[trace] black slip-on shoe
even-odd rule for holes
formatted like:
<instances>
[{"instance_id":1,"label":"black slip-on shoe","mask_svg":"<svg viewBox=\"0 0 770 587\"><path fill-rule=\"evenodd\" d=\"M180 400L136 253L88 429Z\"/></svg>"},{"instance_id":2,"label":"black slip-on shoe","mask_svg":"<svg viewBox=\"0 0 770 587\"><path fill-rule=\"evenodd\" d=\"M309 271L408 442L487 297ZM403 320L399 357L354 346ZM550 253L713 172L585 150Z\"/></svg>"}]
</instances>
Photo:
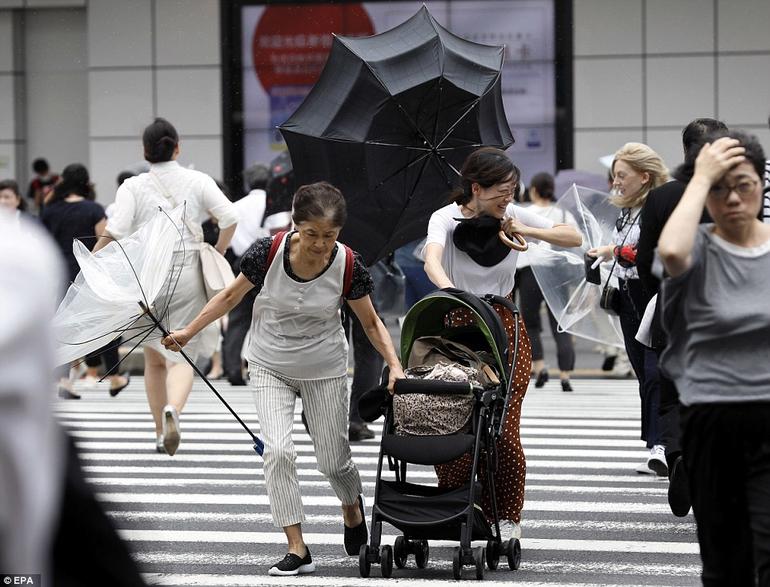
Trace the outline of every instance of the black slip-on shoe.
<instances>
[{"instance_id":1,"label":"black slip-on shoe","mask_svg":"<svg viewBox=\"0 0 770 587\"><path fill-rule=\"evenodd\" d=\"M366 424L356 423L350 423L349 428L348 437L350 442L356 442L371 439L373 439L375 436L374 432L367 427Z\"/></svg>"},{"instance_id":2,"label":"black slip-on shoe","mask_svg":"<svg viewBox=\"0 0 770 587\"><path fill-rule=\"evenodd\" d=\"M354 556L359 554L360 548L368 542L368 529L366 523L366 519L362 495L358 497L362 521L358 526L351 528L344 526L344 545L346 553L350 556Z\"/></svg>"},{"instance_id":3,"label":"black slip-on shoe","mask_svg":"<svg viewBox=\"0 0 770 587\"><path fill-rule=\"evenodd\" d=\"M571 383L569 379L562 379L561 382L561 387L563 392L572 392L573 390Z\"/></svg>"},{"instance_id":4,"label":"black slip-on shoe","mask_svg":"<svg viewBox=\"0 0 770 587\"><path fill-rule=\"evenodd\" d=\"M668 502L673 514L678 517L685 517L689 513L691 505L688 483L683 461L681 456L677 457L672 466L668 490Z\"/></svg>"},{"instance_id":5,"label":"black slip-on shoe","mask_svg":"<svg viewBox=\"0 0 770 587\"><path fill-rule=\"evenodd\" d=\"M542 369L537 376L535 384L535 388L541 388L548 382L549 378L549 373L546 369Z\"/></svg>"},{"instance_id":6,"label":"black slip-on shoe","mask_svg":"<svg viewBox=\"0 0 770 587\"><path fill-rule=\"evenodd\" d=\"M129 372L121 374L125 379L125 383L114 388L110 387L109 392L110 397L116 397L121 391L127 387L130 383L131 377Z\"/></svg>"},{"instance_id":7,"label":"black slip-on shoe","mask_svg":"<svg viewBox=\"0 0 770 587\"><path fill-rule=\"evenodd\" d=\"M293 553L287 553L284 558L269 569L268 574L272 576L290 576L314 572L316 569L308 547L305 557L303 558Z\"/></svg>"}]
</instances>

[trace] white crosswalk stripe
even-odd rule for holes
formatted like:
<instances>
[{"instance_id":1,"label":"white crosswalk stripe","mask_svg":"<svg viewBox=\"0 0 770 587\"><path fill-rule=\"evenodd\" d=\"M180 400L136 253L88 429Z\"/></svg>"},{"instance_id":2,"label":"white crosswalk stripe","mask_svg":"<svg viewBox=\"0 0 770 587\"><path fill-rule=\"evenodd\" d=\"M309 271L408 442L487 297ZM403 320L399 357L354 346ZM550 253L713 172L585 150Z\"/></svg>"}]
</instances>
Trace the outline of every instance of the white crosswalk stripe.
<instances>
[{"instance_id":1,"label":"white crosswalk stripe","mask_svg":"<svg viewBox=\"0 0 770 587\"><path fill-rule=\"evenodd\" d=\"M339 502L316 468L311 442L296 413L294 436L298 451L297 465L307 518L302 530L319 569L313 574L294 578L268 577L267 568L285 554L284 534L272 525L260 459L252 449L249 437L198 380L182 418L182 444L174 458L155 453L153 427L144 396L142 379L137 377L117 398L109 398L104 387L84 391L81 401L58 401L55 408L60 422L70 431L80 450L84 473L140 565L149 585L390 585L397 581L436 586L452 580L450 542L432 542L429 567L419 571L411 560L406 569L394 569L392 579L382 579L375 564L369 580L359 578L357 560L343 555ZM699 585L700 562L693 518L673 518L666 502L667 480L635 473L647 454L639 435L639 397L633 380L575 380L573 394L561 393L557 381L529 391L523 408L522 437L528 460L527 493L522 524L522 563L519 571L509 571L504 563L475 585L511 581L524 585ZM376 440L353 444L354 459L360 469L367 501L373 501L380 425L375 423ZM217 387L254 431L259 434L250 391L218 382ZM419 467L409 476L422 484L436 481L431 468ZM391 545L398 532L386 525L382 542Z\"/></svg>"}]
</instances>

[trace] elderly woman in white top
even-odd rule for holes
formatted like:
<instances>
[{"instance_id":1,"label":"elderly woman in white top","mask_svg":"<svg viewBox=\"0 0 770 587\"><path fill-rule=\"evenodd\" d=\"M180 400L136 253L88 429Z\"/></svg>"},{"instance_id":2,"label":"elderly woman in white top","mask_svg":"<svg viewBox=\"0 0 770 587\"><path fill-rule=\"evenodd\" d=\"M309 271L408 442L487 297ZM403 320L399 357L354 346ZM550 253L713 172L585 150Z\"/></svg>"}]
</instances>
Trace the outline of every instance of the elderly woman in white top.
<instances>
[{"instance_id":1,"label":"elderly woman in white top","mask_svg":"<svg viewBox=\"0 0 770 587\"><path fill-rule=\"evenodd\" d=\"M372 279L359 256L336 240L347 216L345 201L340 191L324 181L299 187L292 201L292 217L297 230L256 240L241 259L240 273L232 284L215 296L192 322L163 339L163 344L177 351L208 325L234 308L249 291L257 290L252 319L248 359L258 418L265 445L264 454L265 479L274 524L285 532L289 548L285 557L269 568L270 575L294 575L314 572L315 564L303 537L301 525L305 518L295 464L296 452L292 438L296 397L301 394L319 470L326 477L342 504L345 551L354 556L368 539L358 470L352 460L347 432L350 395L347 380L348 346L340 318L340 309L345 300L359 319L366 335L389 366L389 388L404 375L389 334L375 312L369 296L373 289Z\"/></svg>"},{"instance_id":2,"label":"elderly woman in white top","mask_svg":"<svg viewBox=\"0 0 770 587\"><path fill-rule=\"evenodd\" d=\"M94 251L106 245L112 238L119 239L131 234L152 218L159 207L170 210L185 202L187 219L184 232L184 254L180 251L175 257L176 268L184 264L170 299L159 298L156 303L157 308L165 308L168 303L171 329L184 325L197 315L207 301L199 259L198 246L202 239L201 220L211 216L217 220L220 231L215 248L223 254L234 233L238 217L233 205L217 186L214 180L206 174L181 167L176 161L180 152L178 135L171 122L158 118L143 131L144 158L151 164L150 171L128 179L117 190L114 211L106 226L106 235L99 240ZM173 455L179 446L180 434L178 415L182 410L192 388L193 370L178 354L167 351L156 338L143 342L145 362L145 387L156 430L156 450ZM218 333L214 330L202 333L186 350L193 360L199 355L210 355L216 345Z\"/></svg>"}]
</instances>

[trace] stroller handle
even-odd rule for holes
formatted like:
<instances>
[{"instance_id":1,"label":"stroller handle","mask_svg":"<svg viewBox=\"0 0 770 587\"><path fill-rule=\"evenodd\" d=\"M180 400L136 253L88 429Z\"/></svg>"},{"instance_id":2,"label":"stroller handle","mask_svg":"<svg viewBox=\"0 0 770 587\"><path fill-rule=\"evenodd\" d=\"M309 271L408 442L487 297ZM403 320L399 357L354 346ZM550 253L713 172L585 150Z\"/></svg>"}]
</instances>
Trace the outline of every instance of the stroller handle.
<instances>
[{"instance_id":1,"label":"stroller handle","mask_svg":"<svg viewBox=\"0 0 770 587\"><path fill-rule=\"evenodd\" d=\"M396 379L394 386L394 394L409 394L420 393L432 395L467 395L473 393L475 388L470 382L449 382L438 380L414 379ZM481 387L477 389L481 392Z\"/></svg>"}]
</instances>

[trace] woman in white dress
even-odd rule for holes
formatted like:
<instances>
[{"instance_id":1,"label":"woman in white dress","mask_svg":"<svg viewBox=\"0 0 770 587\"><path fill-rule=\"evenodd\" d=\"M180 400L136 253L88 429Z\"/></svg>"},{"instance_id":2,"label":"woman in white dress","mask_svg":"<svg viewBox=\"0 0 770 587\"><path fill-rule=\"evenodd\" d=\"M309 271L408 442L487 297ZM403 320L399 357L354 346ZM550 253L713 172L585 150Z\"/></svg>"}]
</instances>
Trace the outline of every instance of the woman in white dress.
<instances>
[{"instance_id":1,"label":"woman in white dress","mask_svg":"<svg viewBox=\"0 0 770 587\"><path fill-rule=\"evenodd\" d=\"M150 171L125 180L118 189L113 212L107 223L105 236L100 239L93 251L99 250L113 239L120 239L133 233L154 217L158 209L171 210L186 202L186 218L182 249L175 252L172 274L180 276L169 299L162 295L155 302L156 308L169 308L170 329L180 327L197 315L207 301L199 255L199 245L203 237L200 222L209 217L216 219L220 230L215 248L223 254L234 233L238 217L234 206L207 174L181 167L176 160L180 153L179 137L173 125L165 119L158 118L145 129L143 136L144 155L150 166ZM145 365L145 387L156 430L156 450L174 455L179 445L181 436L179 418L192 388L193 370L179 354L165 350L156 336L143 342ZM218 332L213 326L210 331L202 333L188 346L187 353L194 361L198 355L210 357L217 343Z\"/></svg>"}]
</instances>

